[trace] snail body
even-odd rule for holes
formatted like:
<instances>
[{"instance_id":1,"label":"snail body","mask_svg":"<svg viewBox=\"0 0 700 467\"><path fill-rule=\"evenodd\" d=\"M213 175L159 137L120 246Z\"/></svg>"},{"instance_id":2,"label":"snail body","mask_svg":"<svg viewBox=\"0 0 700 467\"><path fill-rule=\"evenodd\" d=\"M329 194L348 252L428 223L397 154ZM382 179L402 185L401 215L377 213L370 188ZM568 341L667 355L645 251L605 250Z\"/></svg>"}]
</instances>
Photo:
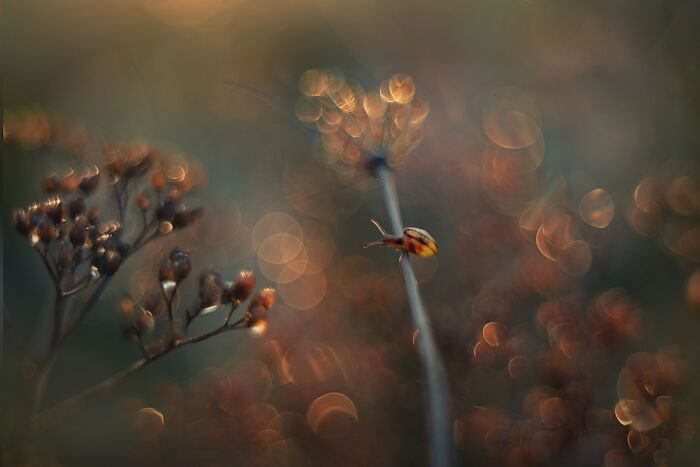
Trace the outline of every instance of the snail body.
<instances>
[{"instance_id":1,"label":"snail body","mask_svg":"<svg viewBox=\"0 0 700 467\"><path fill-rule=\"evenodd\" d=\"M382 239L364 245L365 249L372 246L383 246L409 253L413 253L423 257L429 257L435 255L438 250L438 245L434 238L426 231L422 229L414 227L406 227L403 231L403 235L399 236L388 234L375 219L371 219L372 222L382 235Z\"/></svg>"}]
</instances>

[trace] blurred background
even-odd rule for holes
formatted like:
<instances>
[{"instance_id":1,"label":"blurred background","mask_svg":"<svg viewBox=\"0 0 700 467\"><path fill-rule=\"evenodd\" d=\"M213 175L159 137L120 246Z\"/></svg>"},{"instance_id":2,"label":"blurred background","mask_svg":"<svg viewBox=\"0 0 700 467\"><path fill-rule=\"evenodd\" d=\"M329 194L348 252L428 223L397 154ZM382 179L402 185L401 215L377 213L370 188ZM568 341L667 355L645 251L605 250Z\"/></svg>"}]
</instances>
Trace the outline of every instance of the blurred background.
<instances>
[{"instance_id":1,"label":"blurred background","mask_svg":"<svg viewBox=\"0 0 700 467\"><path fill-rule=\"evenodd\" d=\"M194 271L182 294L183 304L195 300L198 272L213 266L229 281L242 269L254 270L259 284L279 290L264 335L230 332L170 354L124 382L97 403L36 440L26 451L32 465L426 466L427 460L422 378L396 253L361 246L377 237L369 218L389 224L376 182L358 162L362 141L350 123L386 119L391 131L402 131L401 108L413 111L410 148L394 160L405 223L431 231L441 248L436 257L413 260L450 380L458 465L485 466L570 465L574 466L695 465L700 321L700 131L700 4L689 1L597 1L511 0L454 2L287 0L256 2L241 0L6 0L0 10L5 41L2 209L4 260L5 355L22 369L21 356L34 354L49 325L53 290L40 260L10 223L12 210L45 198L40 186L45 176L100 163L103 143L154 144L205 185L187 203L205 207L203 222L153 243L119 271L97 307L61 347L49 379L45 403L49 406L99 381L141 357L137 349L121 336L119 303L126 294L137 299L157 280L157 266L174 245L189 250ZM354 103L319 101L330 83L342 83ZM205 315L189 330L193 336L217 325L225 311ZM104 181L97 199L105 200L104 217L117 216ZM408 98L390 87L410 75ZM8 381L5 401L14 404Z\"/></svg>"}]
</instances>

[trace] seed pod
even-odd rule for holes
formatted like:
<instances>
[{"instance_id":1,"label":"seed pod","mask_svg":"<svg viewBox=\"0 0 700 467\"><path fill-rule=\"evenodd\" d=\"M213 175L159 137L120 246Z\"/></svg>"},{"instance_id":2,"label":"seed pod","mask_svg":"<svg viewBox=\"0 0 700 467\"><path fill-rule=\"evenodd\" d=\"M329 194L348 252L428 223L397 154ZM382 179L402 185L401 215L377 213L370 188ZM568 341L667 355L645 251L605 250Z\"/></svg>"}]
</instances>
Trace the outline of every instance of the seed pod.
<instances>
[{"instance_id":1,"label":"seed pod","mask_svg":"<svg viewBox=\"0 0 700 467\"><path fill-rule=\"evenodd\" d=\"M164 258L161 262L159 269L158 277L160 282L164 282L175 281L175 273L172 261L168 258Z\"/></svg>"},{"instance_id":2,"label":"seed pod","mask_svg":"<svg viewBox=\"0 0 700 467\"><path fill-rule=\"evenodd\" d=\"M119 310L122 316L128 319L132 314L134 310L134 304L133 300L129 297L123 297L120 301L119 306Z\"/></svg>"},{"instance_id":3,"label":"seed pod","mask_svg":"<svg viewBox=\"0 0 700 467\"><path fill-rule=\"evenodd\" d=\"M71 219L75 219L75 218L84 214L86 210L86 205L84 197L78 197L69 203L69 215Z\"/></svg>"},{"instance_id":4,"label":"seed pod","mask_svg":"<svg viewBox=\"0 0 700 467\"><path fill-rule=\"evenodd\" d=\"M265 288L260 290L251 303L244 317L247 327L251 327L260 322L265 320L266 312L275 302L276 292L273 288Z\"/></svg>"},{"instance_id":5,"label":"seed pod","mask_svg":"<svg viewBox=\"0 0 700 467\"><path fill-rule=\"evenodd\" d=\"M241 302L247 299L250 295L255 287L256 279L253 271L241 270L232 285L230 294L232 299Z\"/></svg>"},{"instance_id":6,"label":"seed pod","mask_svg":"<svg viewBox=\"0 0 700 467\"><path fill-rule=\"evenodd\" d=\"M47 193L52 194L59 192L62 188L62 178L58 175L54 173L45 178L42 182L42 187Z\"/></svg>"},{"instance_id":7,"label":"seed pod","mask_svg":"<svg viewBox=\"0 0 700 467\"><path fill-rule=\"evenodd\" d=\"M217 272L211 271L204 272L200 277L199 291L200 303L200 307L203 309L217 305L221 303L222 289L220 285L221 284L221 280Z\"/></svg>"},{"instance_id":8,"label":"seed pod","mask_svg":"<svg viewBox=\"0 0 700 467\"><path fill-rule=\"evenodd\" d=\"M125 158L120 153L115 155L108 155L111 159L106 162L105 166L113 181L119 180L125 173L127 169L127 162ZM118 147L116 151L119 151Z\"/></svg>"},{"instance_id":9,"label":"seed pod","mask_svg":"<svg viewBox=\"0 0 700 467\"><path fill-rule=\"evenodd\" d=\"M140 334L146 331L152 330L155 326L155 319L153 315L150 311L145 310L142 308L135 313L137 313L135 321L137 329Z\"/></svg>"},{"instance_id":10,"label":"seed pod","mask_svg":"<svg viewBox=\"0 0 700 467\"><path fill-rule=\"evenodd\" d=\"M166 179L165 176L161 170L154 172L151 176L151 184L154 189L159 191L163 189L166 183Z\"/></svg>"},{"instance_id":11,"label":"seed pod","mask_svg":"<svg viewBox=\"0 0 700 467\"><path fill-rule=\"evenodd\" d=\"M149 209L151 205L151 199L147 192L145 191L138 195L136 199L136 203L139 208L141 211L145 211Z\"/></svg>"},{"instance_id":12,"label":"seed pod","mask_svg":"<svg viewBox=\"0 0 700 467\"><path fill-rule=\"evenodd\" d=\"M89 225L87 219L83 216L78 216L74 221L69 232L69 238L73 246L76 247L83 246L86 242L89 236L90 230Z\"/></svg>"},{"instance_id":13,"label":"seed pod","mask_svg":"<svg viewBox=\"0 0 700 467\"><path fill-rule=\"evenodd\" d=\"M79 186L80 180L76 173L71 169L70 172L63 177L61 190L66 193L72 193Z\"/></svg>"},{"instance_id":14,"label":"seed pod","mask_svg":"<svg viewBox=\"0 0 700 467\"><path fill-rule=\"evenodd\" d=\"M65 221L65 208L62 202L57 198L50 200L46 203L46 213L49 218L53 223L55 225L59 225Z\"/></svg>"},{"instance_id":15,"label":"seed pod","mask_svg":"<svg viewBox=\"0 0 700 467\"><path fill-rule=\"evenodd\" d=\"M155 316L157 316L159 311L162 300L162 296L160 291L156 290L153 290L145 294L141 302L141 306L146 310L151 312Z\"/></svg>"},{"instance_id":16,"label":"seed pod","mask_svg":"<svg viewBox=\"0 0 700 467\"><path fill-rule=\"evenodd\" d=\"M14 211L12 216L13 222L18 233L24 236L28 235L32 228L30 216L28 212L24 210L20 209Z\"/></svg>"},{"instance_id":17,"label":"seed pod","mask_svg":"<svg viewBox=\"0 0 700 467\"><path fill-rule=\"evenodd\" d=\"M156 213L158 220L163 221L167 221L172 222L178 212L179 212L185 209L181 202L171 197L169 197L157 208Z\"/></svg>"},{"instance_id":18,"label":"seed pod","mask_svg":"<svg viewBox=\"0 0 700 467\"><path fill-rule=\"evenodd\" d=\"M173 268L176 282L179 282L185 279L189 273L191 269L191 264L188 253L178 248L174 248L170 254L170 259L172 263Z\"/></svg>"},{"instance_id":19,"label":"seed pod","mask_svg":"<svg viewBox=\"0 0 700 467\"><path fill-rule=\"evenodd\" d=\"M117 250L101 248L97 250L96 254L93 258L92 263L97 269L102 274L110 276L117 272L121 263L121 257Z\"/></svg>"},{"instance_id":20,"label":"seed pod","mask_svg":"<svg viewBox=\"0 0 700 467\"><path fill-rule=\"evenodd\" d=\"M130 176L139 176L145 174L151 166L153 162L154 158L153 153L149 152L139 159L132 161L131 164L127 170L127 174Z\"/></svg>"},{"instance_id":21,"label":"seed pod","mask_svg":"<svg viewBox=\"0 0 700 467\"><path fill-rule=\"evenodd\" d=\"M39 238L44 244L48 245L53 239L57 237L57 230L53 223L49 219L48 217L44 216L37 227L37 233Z\"/></svg>"},{"instance_id":22,"label":"seed pod","mask_svg":"<svg viewBox=\"0 0 700 467\"><path fill-rule=\"evenodd\" d=\"M256 304L268 309L275 303L276 297L276 293L275 289L271 288L262 288L257 294L250 305L252 306Z\"/></svg>"},{"instance_id":23,"label":"seed pod","mask_svg":"<svg viewBox=\"0 0 700 467\"><path fill-rule=\"evenodd\" d=\"M190 213L182 206L181 210L177 211L172 220L172 224L174 229L180 229L186 227L190 222Z\"/></svg>"},{"instance_id":24,"label":"seed pod","mask_svg":"<svg viewBox=\"0 0 700 467\"><path fill-rule=\"evenodd\" d=\"M91 175L84 177L80 180L79 187L82 192L87 196L89 196L94 193L97 188L99 184L100 174L98 170L97 172Z\"/></svg>"}]
</instances>

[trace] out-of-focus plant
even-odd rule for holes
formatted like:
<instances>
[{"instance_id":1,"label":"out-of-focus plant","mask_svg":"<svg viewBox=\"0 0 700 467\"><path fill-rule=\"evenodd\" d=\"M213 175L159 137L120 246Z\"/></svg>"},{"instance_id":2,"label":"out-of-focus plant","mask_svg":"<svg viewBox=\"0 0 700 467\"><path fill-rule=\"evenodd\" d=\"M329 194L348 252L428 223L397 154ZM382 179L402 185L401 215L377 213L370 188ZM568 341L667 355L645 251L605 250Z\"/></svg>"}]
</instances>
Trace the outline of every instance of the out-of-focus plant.
<instances>
[{"instance_id":1,"label":"out-of-focus plant","mask_svg":"<svg viewBox=\"0 0 700 467\"><path fill-rule=\"evenodd\" d=\"M326 70L310 69L301 76L299 86L302 94L295 107L297 118L313 126L321 133L322 145L332 166L346 164L365 168L378 179L395 238L403 238L405 233L400 211L399 201L392 169L404 166L410 153L422 140L422 125L430 111L427 102L416 98L416 87L411 75L397 74L383 82L379 90L366 93L358 84L351 85L341 75ZM434 339L429 317L422 300L407 249L403 249L400 257L412 320L419 334L420 356L426 379L426 392L430 462L435 467L453 465L452 419L449 413L449 392L445 370Z\"/></svg>"},{"instance_id":2,"label":"out-of-focus plant","mask_svg":"<svg viewBox=\"0 0 700 467\"><path fill-rule=\"evenodd\" d=\"M86 165L84 169L51 174L43 180L42 185L49 198L13 212L12 220L16 229L41 258L54 290L51 331L39 354L32 358L35 369L23 418L32 421L31 433L45 431L84 407L123 379L176 349L236 329L249 329L257 333L265 332L266 312L275 303L275 289L263 288L254 295L255 277L251 271L241 271L234 281L226 282L215 270L207 270L200 275L198 299L190 308L180 310L178 296L182 284L191 274L190 254L185 250L175 247L162 261L157 273L160 286L137 299L125 297L118 306L123 317L122 332L143 356L128 367L81 393L44 410L42 400L50 368L62 344L90 312L98 308L103 292L129 259L144 250L146 245L197 222L203 216L203 208L187 208L183 200L200 182L194 173L175 163L171 163L162 151L148 144L104 144L101 151L104 157L104 166ZM22 122L14 122L4 133L5 141L30 149L58 141L47 126L48 137L22 130ZM221 325L201 335L187 337L188 326L199 316L215 311L225 305L229 309ZM103 206L94 195L105 185L109 193ZM235 310L252 295L247 311L234 319ZM71 307L71 297L88 294L86 301L77 307ZM102 213L111 209L117 212L117 219L104 218ZM85 149L89 142L78 146Z\"/></svg>"}]
</instances>

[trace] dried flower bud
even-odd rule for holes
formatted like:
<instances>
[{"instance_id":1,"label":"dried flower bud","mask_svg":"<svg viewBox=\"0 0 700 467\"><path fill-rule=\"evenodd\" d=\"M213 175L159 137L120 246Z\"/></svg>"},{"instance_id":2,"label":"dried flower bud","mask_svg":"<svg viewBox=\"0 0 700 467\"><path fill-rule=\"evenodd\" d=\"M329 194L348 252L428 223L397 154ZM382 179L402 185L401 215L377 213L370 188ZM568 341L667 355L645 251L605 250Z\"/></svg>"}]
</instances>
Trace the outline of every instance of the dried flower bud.
<instances>
[{"instance_id":1,"label":"dried flower bud","mask_svg":"<svg viewBox=\"0 0 700 467\"><path fill-rule=\"evenodd\" d=\"M134 310L134 304L133 300L129 297L123 297L120 301L119 306L119 310L122 316L129 318L132 314Z\"/></svg>"},{"instance_id":2,"label":"dried flower bud","mask_svg":"<svg viewBox=\"0 0 700 467\"><path fill-rule=\"evenodd\" d=\"M153 162L154 158L153 154L151 152L147 152L139 158L135 160L131 161L130 165L127 170L127 176L139 176L145 174L151 166Z\"/></svg>"},{"instance_id":3,"label":"dried flower bud","mask_svg":"<svg viewBox=\"0 0 700 467\"><path fill-rule=\"evenodd\" d=\"M54 173L45 178L42 182L42 187L47 193L52 194L59 192L62 188L62 178L58 175Z\"/></svg>"},{"instance_id":4,"label":"dried flower bud","mask_svg":"<svg viewBox=\"0 0 700 467\"><path fill-rule=\"evenodd\" d=\"M276 293L275 289L271 288L262 288L257 294L250 305L252 306L256 304L268 309L275 303L276 297Z\"/></svg>"},{"instance_id":5,"label":"dried flower bud","mask_svg":"<svg viewBox=\"0 0 700 467\"><path fill-rule=\"evenodd\" d=\"M100 217L100 210L98 207L94 207L89 210L89 211L87 215L87 219L91 225L95 225L99 223Z\"/></svg>"},{"instance_id":6,"label":"dried flower bud","mask_svg":"<svg viewBox=\"0 0 700 467\"><path fill-rule=\"evenodd\" d=\"M63 177L61 190L64 192L67 193L72 193L79 186L80 180L73 170L72 170Z\"/></svg>"},{"instance_id":7,"label":"dried flower bud","mask_svg":"<svg viewBox=\"0 0 700 467\"><path fill-rule=\"evenodd\" d=\"M221 280L217 272L211 271L204 272L200 277L200 284L199 288L200 306L203 309L218 305L221 303L222 290L221 285Z\"/></svg>"},{"instance_id":8,"label":"dried flower bud","mask_svg":"<svg viewBox=\"0 0 700 467\"><path fill-rule=\"evenodd\" d=\"M117 272L121 263L121 255L115 250L111 249L99 248L93 258L92 263L97 269L100 274L108 275L112 275Z\"/></svg>"},{"instance_id":9,"label":"dried flower bud","mask_svg":"<svg viewBox=\"0 0 700 467\"><path fill-rule=\"evenodd\" d=\"M12 216L13 222L18 233L24 236L28 235L32 228L31 219L29 213L24 210L20 209L14 211Z\"/></svg>"},{"instance_id":10,"label":"dried flower bud","mask_svg":"<svg viewBox=\"0 0 700 467\"><path fill-rule=\"evenodd\" d=\"M171 252L169 257L172 263L172 266L174 271L175 281L179 282L185 279L189 273L191 269L191 264L188 253L178 248L174 248Z\"/></svg>"},{"instance_id":11,"label":"dried flower bud","mask_svg":"<svg viewBox=\"0 0 700 467\"><path fill-rule=\"evenodd\" d=\"M69 266L73 259L74 255L74 250L72 245L68 242L62 240L56 243L56 259L60 269L64 269Z\"/></svg>"},{"instance_id":12,"label":"dried flower bud","mask_svg":"<svg viewBox=\"0 0 700 467\"><path fill-rule=\"evenodd\" d=\"M179 210L175 215L172 221L173 229L180 229L186 227L190 222L190 216L188 211L183 207L183 209Z\"/></svg>"},{"instance_id":13,"label":"dried flower bud","mask_svg":"<svg viewBox=\"0 0 700 467\"><path fill-rule=\"evenodd\" d=\"M84 177L80 180L79 187L82 192L87 196L88 196L95 192L99 184L100 174L98 170L95 173Z\"/></svg>"},{"instance_id":14,"label":"dried flower bud","mask_svg":"<svg viewBox=\"0 0 700 467\"><path fill-rule=\"evenodd\" d=\"M136 312L136 316L135 320L137 331L138 329L139 334L148 331L152 330L155 326L155 319L153 315L150 311L145 310L141 308Z\"/></svg>"},{"instance_id":15,"label":"dried flower bud","mask_svg":"<svg viewBox=\"0 0 700 467\"><path fill-rule=\"evenodd\" d=\"M40 240L44 243L48 245L53 239L57 237L58 232L56 228L52 222L48 218L44 216L37 227L37 234Z\"/></svg>"},{"instance_id":16,"label":"dried flower bud","mask_svg":"<svg viewBox=\"0 0 700 467\"><path fill-rule=\"evenodd\" d=\"M56 225L63 223L65 220L65 208L59 198L55 198L50 200L45 203L46 209L46 214L52 222Z\"/></svg>"},{"instance_id":17,"label":"dried flower bud","mask_svg":"<svg viewBox=\"0 0 700 467\"><path fill-rule=\"evenodd\" d=\"M175 281L175 273L174 268L172 262L169 258L164 258L161 262L159 269L158 277L160 282L166 282Z\"/></svg>"},{"instance_id":18,"label":"dried flower bud","mask_svg":"<svg viewBox=\"0 0 700 467\"><path fill-rule=\"evenodd\" d=\"M118 181L127 170L127 162L119 147L105 147L105 156L108 160L105 162L105 166L113 181Z\"/></svg>"},{"instance_id":19,"label":"dried flower bud","mask_svg":"<svg viewBox=\"0 0 700 467\"><path fill-rule=\"evenodd\" d=\"M151 205L151 199L147 192L145 191L138 195L136 199L136 203L140 210L144 211L148 210Z\"/></svg>"},{"instance_id":20,"label":"dried flower bud","mask_svg":"<svg viewBox=\"0 0 700 467\"><path fill-rule=\"evenodd\" d=\"M85 244L89 236L90 230L89 225L87 219L83 216L78 216L74 221L69 232L69 238L73 246L77 247L81 246Z\"/></svg>"},{"instance_id":21,"label":"dried flower bud","mask_svg":"<svg viewBox=\"0 0 700 467\"><path fill-rule=\"evenodd\" d=\"M256 279L253 271L241 270L230 288L230 295L232 299L241 302L247 299L250 295L255 287Z\"/></svg>"},{"instance_id":22,"label":"dried flower bud","mask_svg":"<svg viewBox=\"0 0 700 467\"><path fill-rule=\"evenodd\" d=\"M266 310L270 308L274 304L276 296L276 291L271 288L265 288L260 290L251 303L244 317L247 327L253 327L258 323L265 320Z\"/></svg>"},{"instance_id":23,"label":"dried flower bud","mask_svg":"<svg viewBox=\"0 0 700 467\"><path fill-rule=\"evenodd\" d=\"M145 294L141 302L141 306L146 310L151 312L156 317L160 308L162 296L160 291L156 290L152 290Z\"/></svg>"},{"instance_id":24,"label":"dried flower bud","mask_svg":"<svg viewBox=\"0 0 700 467\"><path fill-rule=\"evenodd\" d=\"M162 171L157 171L152 174L151 179L151 184L154 189L159 191L164 188L165 184L166 184L166 180L165 176Z\"/></svg>"},{"instance_id":25,"label":"dried flower bud","mask_svg":"<svg viewBox=\"0 0 700 467\"><path fill-rule=\"evenodd\" d=\"M86 210L86 205L84 197L78 197L69 203L69 215L71 219L75 219L75 218L84 214Z\"/></svg>"},{"instance_id":26,"label":"dried flower bud","mask_svg":"<svg viewBox=\"0 0 700 467\"><path fill-rule=\"evenodd\" d=\"M171 197L169 197L157 208L156 213L158 220L163 221L173 221L177 213L185 209L181 202Z\"/></svg>"}]
</instances>

